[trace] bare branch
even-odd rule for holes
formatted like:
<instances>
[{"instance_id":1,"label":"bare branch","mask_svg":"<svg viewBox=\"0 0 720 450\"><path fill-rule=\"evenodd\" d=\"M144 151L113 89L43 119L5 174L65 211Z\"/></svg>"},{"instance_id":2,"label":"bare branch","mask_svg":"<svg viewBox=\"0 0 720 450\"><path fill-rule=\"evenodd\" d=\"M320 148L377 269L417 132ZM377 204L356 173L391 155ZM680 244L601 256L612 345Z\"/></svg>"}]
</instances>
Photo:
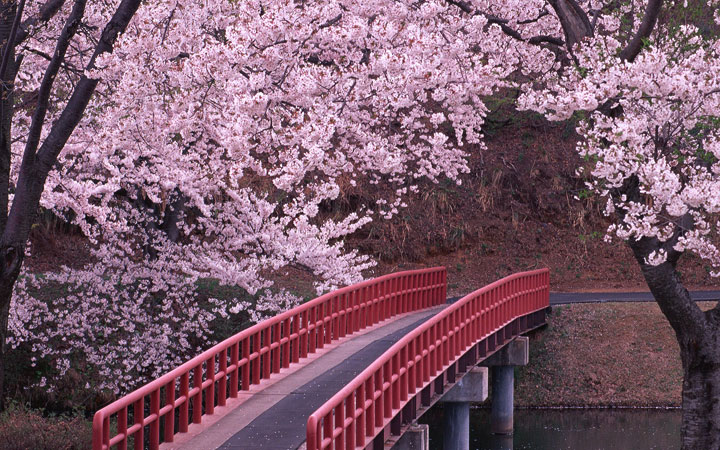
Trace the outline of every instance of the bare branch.
<instances>
[{"instance_id":1,"label":"bare branch","mask_svg":"<svg viewBox=\"0 0 720 450\"><path fill-rule=\"evenodd\" d=\"M549 44L559 46L565 45L563 40L552 36L535 36L525 39L519 31L509 26L510 21L491 14L473 10L472 6L469 3L462 0L447 0L448 3L457 7L466 14L475 15L482 15L488 20L488 24L493 24L498 25L505 34L517 40L530 43L534 45ZM525 24L532 23L549 14L545 9L534 19L516 22L519 24Z\"/></svg>"},{"instance_id":2,"label":"bare branch","mask_svg":"<svg viewBox=\"0 0 720 450\"><path fill-rule=\"evenodd\" d=\"M64 61L66 53L71 41L75 35L85 12L86 0L76 0L72 10L66 21L57 41L56 46L51 59L46 69L38 91L38 96L37 105L33 114L31 124L28 133L28 137L23 156L23 163L31 164L38 146L48 107L53 85L57 74Z\"/></svg>"},{"instance_id":3,"label":"bare branch","mask_svg":"<svg viewBox=\"0 0 720 450\"><path fill-rule=\"evenodd\" d=\"M643 41L649 37L655 26L664 0L649 0L646 11L642 22L638 30L626 47L621 51L620 56L622 59L627 61L632 62L642 49Z\"/></svg>"},{"instance_id":4,"label":"bare branch","mask_svg":"<svg viewBox=\"0 0 720 450\"><path fill-rule=\"evenodd\" d=\"M4 47L2 57L2 61L0 64L0 82L4 82L4 78L12 51L14 48L13 42L17 33L20 21L23 11L25 3L25 0L20 0L8 39ZM0 123L2 120L2 113L0 109ZM0 92L4 93L4 88Z\"/></svg>"},{"instance_id":5,"label":"bare branch","mask_svg":"<svg viewBox=\"0 0 720 450\"><path fill-rule=\"evenodd\" d=\"M14 40L16 46L26 40L29 35L29 31L32 27L44 22L48 21L61 9L65 2L65 0L48 0L40 9L38 15L27 19L23 21Z\"/></svg>"},{"instance_id":6,"label":"bare branch","mask_svg":"<svg viewBox=\"0 0 720 450\"><path fill-rule=\"evenodd\" d=\"M342 13L338 14L338 15L324 23L319 26L320 30L331 26L339 22L342 18Z\"/></svg>"}]
</instances>

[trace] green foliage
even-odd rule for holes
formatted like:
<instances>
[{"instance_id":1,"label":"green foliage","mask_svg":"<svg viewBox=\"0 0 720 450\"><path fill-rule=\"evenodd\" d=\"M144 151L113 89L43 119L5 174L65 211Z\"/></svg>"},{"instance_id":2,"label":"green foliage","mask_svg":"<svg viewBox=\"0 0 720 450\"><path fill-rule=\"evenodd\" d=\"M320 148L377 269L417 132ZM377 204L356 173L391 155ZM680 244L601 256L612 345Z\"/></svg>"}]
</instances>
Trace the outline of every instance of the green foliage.
<instances>
[{"instance_id":1,"label":"green foliage","mask_svg":"<svg viewBox=\"0 0 720 450\"><path fill-rule=\"evenodd\" d=\"M581 200L587 199L591 197L592 197L592 191L591 191L588 189L580 189L577 194L577 198Z\"/></svg>"}]
</instances>

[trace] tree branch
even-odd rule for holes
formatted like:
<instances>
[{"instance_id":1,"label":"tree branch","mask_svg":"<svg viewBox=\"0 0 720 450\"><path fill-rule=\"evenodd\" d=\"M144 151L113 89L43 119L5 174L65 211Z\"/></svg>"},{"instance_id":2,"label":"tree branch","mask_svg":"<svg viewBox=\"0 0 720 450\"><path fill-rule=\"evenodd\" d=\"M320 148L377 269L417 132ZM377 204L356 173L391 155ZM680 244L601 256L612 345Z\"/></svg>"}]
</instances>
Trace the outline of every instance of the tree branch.
<instances>
[{"instance_id":1,"label":"tree branch","mask_svg":"<svg viewBox=\"0 0 720 450\"><path fill-rule=\"evenodd\" d=\"M23 21L14 40L16 46L25 41L29 35L29 31L32 27L44 22L48 21L61 9L65 2L65 0L49 0L39 9L39 15L29 18Z\"/></svg>"},{"instance_id":2,"label":"tree branch","mask_svg":"<svg viewBox=\"0 0 720 450\"><path fill-rule=\"evenodd\" d=\"M4 94L4 82L5 73L7 69L12 51L14 48L13 42L17 33L20 21L24 8L25 0L20 0L12 25L11 31L3 50L2 59L0 63L0 82L3 82L2 90L0 88L0 93ZM2 120L2 111L0 108L0 123Z\"/></svg>"},{"instance_id":3,"label":"tree branch","mask_svg":"<svg viewBox=\"0 0 720 450\"><path fill-rule=\"evenodd\" d=\"M509 26L509 20L498 17L494 15L474 10L470 4L462 0L446 0L448 3L457 7L464 13L472 15L482 15L488 20L488 24L493 24L498 25L505 34L517 40L530 43L534 45L549 44L559 46L565 45L562 39L551 36L535 36L528 38L524 38L519 31ZM536 19L517 22L519 24L525 24L535 22L549 13L543 10Z\"/></svg>"},{"instance_id":4,"label":"tree branch","mask_svg":"<svg viewBox=\"0 0 720 450\"><path fill-rule=\"evenodd\" d=\"M83 76L76 86L71 97L59 119L55 122L48 136L38 151L38 160L42 166L43 171L48 172L54 163L57 156L69 138L72 132L79 122L99 80ZM120 34L124 32L141 3L141 0L123 0L113 16L104 29L100 39L86 68L86 72L94 70L97 58L104 53L111 53L113 46Z\"/></svg>"},{"instance_id":5,"label":"tree branch","mask_svg":"<svg viewBox=\"0 0 720 450\"><path fill-rule=\"evenodd\" d=\"M1 242L24 246L42 194L47 176L55 163L60 152L81 119L99 81L83 76L77 83L69 100L59 117L53 124L48 135L39 148L33 163L27 164L23 161L18 178L15 195ZM101 37L87 66L86 71L94 70L97 56L111 51L119 35L125 31L130 21L141 4L141 0L122 0L112 17L103 30Z\"/></svg>"},{"instance_id":6,"label":"tree branch","mask_svg":"<svg viewBox=\"0 0 720 450\"><path fill-rule=\"evenodd\" d=\"M575 44L580 42L585 37L593 35L592 27L588 17L584 10L578 4L575 0L548 0L548 2L555 11L561 24L565 34L567 49L572 55L572 48Z\"/></svg>"},{"instance_id":7,"label":"tree branch","mask_svg":"<svg viewBox=\"0 0 720 450\"><path fill-rule=\"evenodd\" d=\"M664 0L649 0L646 11L642 22L638 30L626 47L621 51L620 55L621 59L632 62L642 49L643 41L649 37L655 26Z\"/></svg>"},{"instance_id":8,"label":"tree branch","mask_svg":"<svg viewBox=\"0 0 720 450\"><path fill-rule=\"evenodd\" d=\"M51 59L46 69L38 91L37 104L33 114L30 126L23 156L23 164L33 164L34 157L38 146L48 107L53 85L57 74L64 61L66 53L71 41L76 33L85 11L86 0L77 0L74 5L57 40L56 46Z\"/></svg>"}]
</instances>

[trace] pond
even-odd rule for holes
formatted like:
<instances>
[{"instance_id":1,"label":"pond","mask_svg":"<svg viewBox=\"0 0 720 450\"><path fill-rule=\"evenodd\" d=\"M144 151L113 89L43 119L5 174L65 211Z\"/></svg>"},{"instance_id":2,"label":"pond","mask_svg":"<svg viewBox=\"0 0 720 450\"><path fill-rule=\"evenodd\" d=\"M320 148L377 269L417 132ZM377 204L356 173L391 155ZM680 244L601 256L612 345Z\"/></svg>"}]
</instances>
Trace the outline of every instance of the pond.
<instances>
[{"instance_id":1,"label":"pond","mask_svg":"<svg viewBox=\"0 0 720 450\"><path fill-rule=\"evenodd\" d=\"M680 449L681 410L608 409L515 410L515 434L510 437L496 436L489 433L490 413L489 409L471 409L470 437L472 449L483 450L518 449L527 450L603 450L607 449L618 450L631 449L635 450L668 449ZM419 422L430 424L430 449L435 450L442 450L442 429L443 417L442 408L436 407L423 416Z\"/></svg>"}]
</instances>

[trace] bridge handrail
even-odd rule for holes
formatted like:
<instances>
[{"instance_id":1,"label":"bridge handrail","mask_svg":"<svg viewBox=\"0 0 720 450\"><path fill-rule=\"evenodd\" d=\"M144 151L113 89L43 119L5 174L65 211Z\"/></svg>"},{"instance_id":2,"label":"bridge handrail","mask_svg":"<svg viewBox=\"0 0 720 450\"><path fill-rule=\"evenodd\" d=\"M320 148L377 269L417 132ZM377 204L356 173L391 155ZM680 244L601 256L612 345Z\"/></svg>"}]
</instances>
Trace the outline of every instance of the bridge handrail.
<instances>
[{"instance_id":1,"label":"bridge handrail","mask_svg":"<svg viewBox=\"0 0 720 450\"><path fill-rule=\"evenodd\" d=\"M354 450L357 446L364 447L368 439L373 439L412 396L427 385L448 366L453 363L473 345L519 317L541 310L549 306L549 269L541 269L511 275L475 291L459 300L402 338L309 417L307 423L307 450L338 449Z\"/></svg>"},{"instance_id":2,"label":"bridge handrail","mask_svg":"<svg viewBox=\"0 0 720 450\"><path fill-rule=\"evenodd\" d=\"M149 426L149 445L152 450L159 447L161 418L164 423L163 442L173 442L175 433L175 411L179 409L179 432L188 432L190 405L192 400L192 423L200 424L204 415L213 415L215 405L224 406L228 397L237 398L239 390L244 390L284 368L333 341L394 316L444 303L446 298L447 276L444 266L390 274L342 288L324 295L255 325L223 341L155 380L139 388L96 412L93 422L93 450L105 450L117 444L119 449L127 449L129 436L133 436L136 450L144 447L144 429ZM110 436L110 417L117 415L115 436ZM133 409L132 424L128 424L130 405ZM150 415L144 414L148 397Z\"/></svg>"}]
</instances>

